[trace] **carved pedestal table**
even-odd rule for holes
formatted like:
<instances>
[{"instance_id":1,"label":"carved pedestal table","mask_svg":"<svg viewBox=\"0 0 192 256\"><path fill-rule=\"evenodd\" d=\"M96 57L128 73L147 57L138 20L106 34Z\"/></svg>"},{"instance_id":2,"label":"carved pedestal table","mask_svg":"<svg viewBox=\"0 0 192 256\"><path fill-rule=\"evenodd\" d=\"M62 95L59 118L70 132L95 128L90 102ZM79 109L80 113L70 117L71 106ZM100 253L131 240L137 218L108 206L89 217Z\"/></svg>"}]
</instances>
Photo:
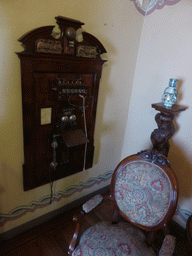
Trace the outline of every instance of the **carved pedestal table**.
<instances>
[{"instance_id":1,"label":"carved pedestal table","mask_svg":"<svg viewBox=\"0 0 192 256\"><path fill-rule=\"evenodd\" d=\"M153 131L151 135L151 139L153 146L154 147L150 150L145 150L140 152L139 155L140 155L145 158L154 163L169 167L170 165L168 160L167 159L168 154L170 146L169 141L168 141L173 135L175 131L174 124L173 126L173 121L175 114L179 113L182 111L186 110L187 107L179 105L174 105L171 107L165 107L163 103L161 101L160 103L156 103L152 104L152 107L156 109L158 111L160 111L160 113L156 114L155 118L158 128Z\"/></svg>"}]
</instances>

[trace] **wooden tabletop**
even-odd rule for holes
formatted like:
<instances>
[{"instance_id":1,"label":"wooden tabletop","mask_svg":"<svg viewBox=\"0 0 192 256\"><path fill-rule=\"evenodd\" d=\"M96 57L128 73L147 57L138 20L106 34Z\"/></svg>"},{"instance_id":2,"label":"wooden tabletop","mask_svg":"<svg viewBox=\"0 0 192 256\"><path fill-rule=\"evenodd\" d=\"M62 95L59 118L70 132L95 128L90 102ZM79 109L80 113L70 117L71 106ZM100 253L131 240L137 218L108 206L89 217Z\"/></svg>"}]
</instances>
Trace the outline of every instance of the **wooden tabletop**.
<instances>
[{"instance_id":1,"label":"wooden tabletop","mask_svg":"<svg viewBox=\"0 0 192 256\"><path fill-rule=\"evenodd\" d=\"M163 102L158 102L160 103L155 103L151 105L152 107L161 112L168 114L174 114L178 113L187 109L187 106L184 106L175 104L171 107L168 107L164 106Z\"/></svg>"}]
</instances>

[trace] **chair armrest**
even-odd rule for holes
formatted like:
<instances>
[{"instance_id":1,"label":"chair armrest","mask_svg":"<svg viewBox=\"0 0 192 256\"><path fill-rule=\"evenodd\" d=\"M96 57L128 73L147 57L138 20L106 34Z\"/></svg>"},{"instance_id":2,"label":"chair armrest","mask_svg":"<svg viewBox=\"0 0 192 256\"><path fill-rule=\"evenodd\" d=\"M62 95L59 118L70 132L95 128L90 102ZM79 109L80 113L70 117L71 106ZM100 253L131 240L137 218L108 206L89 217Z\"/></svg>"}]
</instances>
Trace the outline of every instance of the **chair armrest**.
<instances>
[{"instance_id":1,"label":"chair armrest","mask_svg":"<svg viewBox=\"0 0 192 256\"><path fill-rule=\"evenodd\" d=\"M80 230L81 225L83 221L85 213L87 213L94 209L94 208L100 204L103 199L104 198L100 195L97 195L95 196L89 200L82 206L82 210L79 215L73 217L73 221L77 223L76 226L73 236L69 245L68 254L68 255L72 255L73 252L76 246L77 241Z\"/></svg>"},{"instance_id":2,"label":"chair armrest","mask_svg":"<svg viewBox=\"0 0 192 256\"><path fill-rule=\"evenodd\" d=\"M95 196L89 200L84 204L83 205L82 207L83 211L87 213L94 209L94 208L100 204L103 199L102 194L101 196L100 194Z\"/></svg>"},{"instance_id":3,"label":"chair armrest","mask_svg":"<svg viewBox=\"0 0 192 256\"><path fill-rule=\"evenodd\" d=\"M176 242L176 238L174 236L170 235L166 235L163 241L163 243L159 252L159 256L172 256L174 251Z\"/></svg>"}]
</instances>

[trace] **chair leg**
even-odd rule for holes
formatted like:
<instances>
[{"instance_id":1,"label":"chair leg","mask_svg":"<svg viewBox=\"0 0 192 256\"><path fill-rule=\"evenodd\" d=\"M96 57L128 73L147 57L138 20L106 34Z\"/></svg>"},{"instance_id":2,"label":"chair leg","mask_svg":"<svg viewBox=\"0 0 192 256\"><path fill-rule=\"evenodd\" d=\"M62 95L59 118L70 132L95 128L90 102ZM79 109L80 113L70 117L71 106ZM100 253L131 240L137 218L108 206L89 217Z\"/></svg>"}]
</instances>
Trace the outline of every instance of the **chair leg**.
<instances>
[{"instance_id":1,"label":"chair leg","mask_svg":"<svg viewBox=\"0 0 192 256\"><path fill-rule=\"evenodd\" d=\"M170 234L170 229L168 224L164 224L163 229L164 234L166 237L166 234Z\"/></svg>"},{"instance_id":2,"label":"chair leg","mask_svg":"<svg viewBox=\"0 0 192 256\"><path fill-rule=\"evenodd\" d=\"M73 252L75 248L77 241L81 225L82 221L83 223L84 213L85 215L84 211L81 211L79 215L78 216L74 216L73 219L74 222L77 222L74 234L71 241L69 245L68 254L68 255L72 255Z\"/></svg>"},{"instance_id":3,"label":"chair leg","mask_svg":"<svg viewBox=\"0 0 192 256\"><path fill-rule=\"evenodd\" d=\"M148 245L152 245L152 244L154 241L155 240L156 232L152 231L154 232L151 232L148 234L147 241L146 241Z\"/></svg>"},{"instance_id":4,"label":"chair leg","mask_svg":"<svg viewBox=\"0 0 192 256\"><path fill-rule=\"evenodd\" d=\"M118 216L119 216L118 212L115 210L114 210L112 222L113 224L117 224L118 220Z\"/></svg>"}]
</instances>

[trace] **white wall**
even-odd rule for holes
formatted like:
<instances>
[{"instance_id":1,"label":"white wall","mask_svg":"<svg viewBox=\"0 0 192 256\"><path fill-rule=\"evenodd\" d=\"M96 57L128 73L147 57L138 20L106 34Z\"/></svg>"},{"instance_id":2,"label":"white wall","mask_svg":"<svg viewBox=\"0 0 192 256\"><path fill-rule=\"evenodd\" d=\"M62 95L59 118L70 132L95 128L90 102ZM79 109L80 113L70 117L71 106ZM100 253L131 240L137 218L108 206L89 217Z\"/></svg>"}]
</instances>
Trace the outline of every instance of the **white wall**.
<instances>
[{"instance_id":1,"label":"white wall","mask_svg":"<svg viewBox=\"0 0 192 256\"><path fill-rule=\"evenodd\" d=\"M46 185L27 192L23 192L22 179L23 149L20 66L19 59L15 53L23 50L18 40L24 33L41 26L54 25L56 16L60 15L80 20L85 23L84 29L98 38L107 49L107 53L102 57L108 60L103 69L99 95L95 135L95 155L93 168L85 172L54 182L54 194L60 191L67 191L71 185L79 187L91 178L97 178L114 169L118 162L123 158L151 146L150 137L151 132L157 127L154 118L157 112L151 108L151 103L159 102L164 89L168 84L170 78L176 78L180 80L178 88L179 98L179 104L187 105L188 109L175 118L176 133L171 140L171 146L169 157L172 167L175 171L179 181L180 189L179 207L175 219L184 226L187 217L192 211L192 139L190 135L192 105L191 101L192 89L191 83L192 79L191 65L192 53L191 43L192 39L192 25L191 21L192 5L191 0L183 0L173 6L166 6L161 10L157 10L145 18L136 10L132 1L126 0L116 1L108 0L98 1L60 0L55 1L47 0L31 0L0 1L0 97L1 101L0 108L1 125L0 130L1 137L0 170L0 211L7 220L0 228L0 232L4 232L56 209L88 193L106 185L105 181L80 191L53 202L51 206L42 204L40 200L50 194L50 186ZM11 219L11 210L25 208L34 204L34 211L25 212L16 219ZM36 207L40 203L40 208Z\"/></svg>"},{"instance_id":2,"label":"white wall","mask_svg":"<svg viewBox=\"0 0 192 256\"><path fill-rule=\"evenodd\" d=\"M126 133L123 147L122 158L130 154L136 153L140 150L151 147L150 134L157 126L154 119L157 111L151 108L151 104L160 102L164 90L168 85L170 77L179 79L179 83L177 87L178 93L178 104L189 106L187 110L179 114L175 119L175 125L176 131L171 140L171 146L169 154L169 159L179 181L180 191L178 211L175 216L175 220L184 226L187 218L192 211L192 138L191 134L192 120L192 62L192 24L191 20L192 14L192 0L183 0L173 6L165 6L162 10L157 10L148 16L145 16L136 68L127 123Z\"/></svg>"},{"instance_id":3,"label":"white wall","mask_svg":"<svg viewBox=\"0 0 192 256\"><path fill-rule=\"evenodd\" d=\"M1 79L0 86L0 97L1 101L0 108L0 115L1 121L0 132L1 136L0 171L0 207L1 217L5 218L6 222L1 223L0 232L2 233L56 209L80 197L108 184L109 180L100 184L94 183L94 186L88 183L88 187L80 192L79 189L83 187L86 182L91 179L97 181L98 177L102 177L109 171L113 170L120 160L125 131L129 102L133 80L141 33L144 17L140 15L131 1L125 0L118 1L106 0L99 1L93 0L85 1L87 0L59 0L55 1L49 0L30 0L4 1L0 0L0 75ZM99 94L95 136L95 155L93 168L83 173L77 174L55 182L53 188L54 196L58 193L66 195L56 200L50 205L47 203L43 203L45 198L50 195L50 186L46 185L26 192L23 191L22 171L23 157L23 141L22 118L20 64L19 59L15 53L23 50L20 44L17 40L24 34L35 28L43 26L56 24L54 17L60 15L79 20L85 23L84 29L98 38L107 50L107 54L103 57L109 61L104 65ZM16 210L20 210L24 210L23 214L18 211L18 218L14 218ZM30 211L25 211L28 207Z\"/></svg>"}]
</instances>

